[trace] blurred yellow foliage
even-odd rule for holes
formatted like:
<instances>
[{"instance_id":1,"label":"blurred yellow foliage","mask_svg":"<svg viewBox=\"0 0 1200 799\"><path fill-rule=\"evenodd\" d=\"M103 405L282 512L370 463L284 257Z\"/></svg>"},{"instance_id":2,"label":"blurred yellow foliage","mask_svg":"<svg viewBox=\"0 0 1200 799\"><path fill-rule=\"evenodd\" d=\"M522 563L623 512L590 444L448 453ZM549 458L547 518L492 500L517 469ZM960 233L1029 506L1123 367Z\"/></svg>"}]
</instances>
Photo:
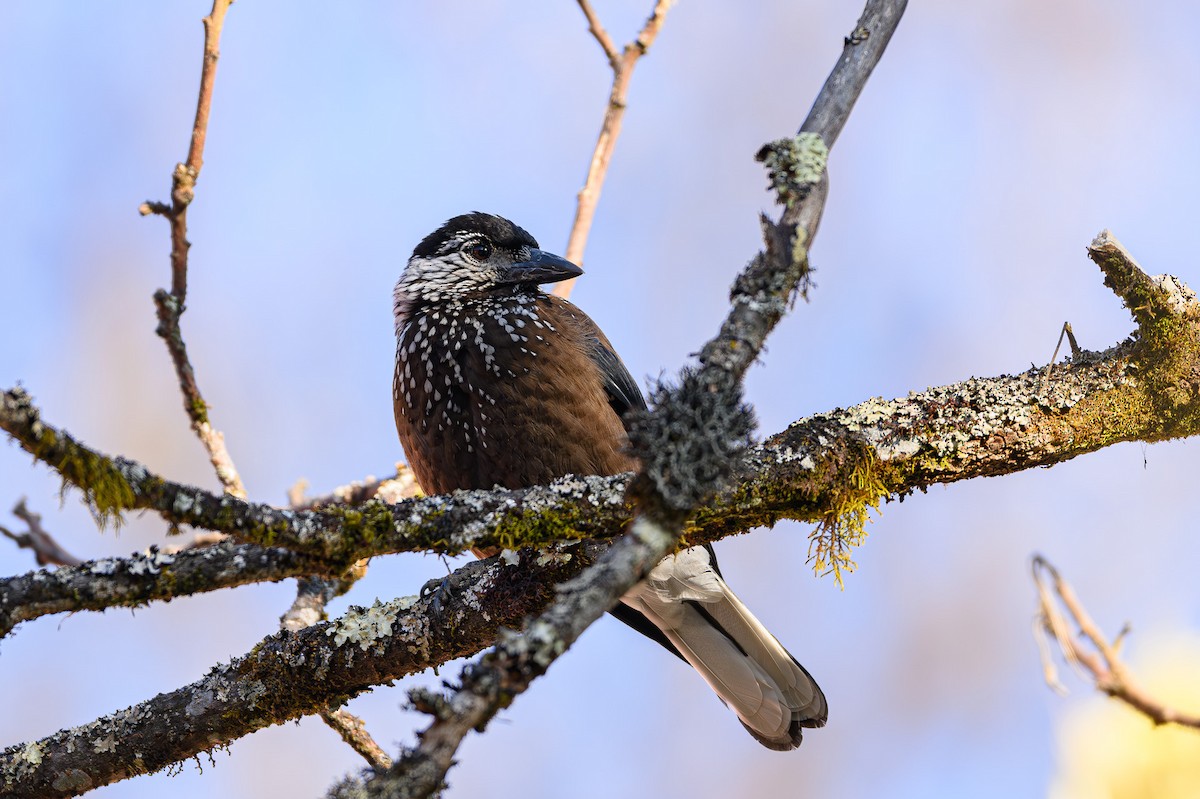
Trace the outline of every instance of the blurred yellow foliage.
<instances>
[{"instance_id":1,"label":"blurred yellow foliage","mask_svg":"<svg viewBox=\"0 0 1200 799\"><path fill-rule=\"evenodd\" d=\"M1200 731L1172 725L1156 728L1151 721L1117 700L1097 696L1079 704L1062 718L1058 732L1058 768L1047 795L1052 799L1195 799L1200 796ZM1142 655L1128 663L1140 684L1163 705L1185 712L1200 712L1200 634L1191 632L1142 638L1136 644Z\"/></svg>"}]
</instances>

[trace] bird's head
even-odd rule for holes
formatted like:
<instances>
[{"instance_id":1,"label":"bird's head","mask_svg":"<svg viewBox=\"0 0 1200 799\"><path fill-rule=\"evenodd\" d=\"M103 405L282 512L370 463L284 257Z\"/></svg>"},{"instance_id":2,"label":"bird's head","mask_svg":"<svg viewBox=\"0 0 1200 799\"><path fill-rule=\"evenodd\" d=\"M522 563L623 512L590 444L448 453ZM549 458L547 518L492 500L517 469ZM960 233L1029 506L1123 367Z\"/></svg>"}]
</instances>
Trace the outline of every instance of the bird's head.
<instances>
[{"instance_id":1,"label":"bird's head","mask_svg":"<svg viewBox=\"0 0 1200 799\"><path fill-rule=\"evenodd\" d=\"M395 311L397 332L401 329L414 308L421 305L430 305L486 295L491 292L510 291L517 287L533 288L537 285L577 277L583 270L567 260L539 249L536 240L526 231L503 217L479 212L453 217L422 240L415 249L395 288Z\"/></svg>"}]
</instances>

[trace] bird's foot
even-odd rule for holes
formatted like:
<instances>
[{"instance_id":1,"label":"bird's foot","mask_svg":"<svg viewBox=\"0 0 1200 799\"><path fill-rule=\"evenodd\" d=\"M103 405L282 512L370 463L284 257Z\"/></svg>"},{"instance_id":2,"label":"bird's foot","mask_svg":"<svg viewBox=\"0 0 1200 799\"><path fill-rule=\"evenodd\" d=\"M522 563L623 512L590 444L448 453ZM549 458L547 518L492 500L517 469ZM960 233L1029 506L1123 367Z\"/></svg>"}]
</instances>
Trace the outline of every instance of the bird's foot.
<instances>
[{"instance_id":1,"label":"bird's foot","mask_svg":"<svg viewBox=\"0 0 1200 799\"><path fill-rule=\"evenodd\" d=\"M419 596L422 601L428 600L430 609L435 614L441 615L445 610L447 605L453 597L453 593L450 587L450 574L442 578L431 579L424 584L420 590Z\"/></svg>"}]
</instances>

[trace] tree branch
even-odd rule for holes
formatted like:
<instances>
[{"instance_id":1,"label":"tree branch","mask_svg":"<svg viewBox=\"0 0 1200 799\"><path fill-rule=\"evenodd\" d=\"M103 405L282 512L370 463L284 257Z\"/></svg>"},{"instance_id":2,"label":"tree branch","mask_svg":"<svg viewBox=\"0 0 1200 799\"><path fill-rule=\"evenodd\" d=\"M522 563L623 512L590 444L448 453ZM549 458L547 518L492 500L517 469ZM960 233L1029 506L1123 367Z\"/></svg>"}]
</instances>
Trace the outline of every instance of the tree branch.
<instances>
[{"instance_id":1,"label":"tree branch","mask_svg":"<svg viewBox=\"0 0 1200 799\"><path fill-rule=\"evenodd\" d=\"M860 500L873 502L936 484L1009 473L1060 462L1122 441L1155 441L1200 433L1200 390L1192 376L1200 373L1200 307L1176 278L1143 276L1127 285L1125 300L1143 320L1136 337L1101 353L1085 351L1055 371L1044 385L1039 371L972 379L886 401L877 399L797 421L750 452L740 470L741 481L699 510L689 529L689 541L697 543L785 518L816 523L843 515L846 484L865 484ZM150 509L170 522L231 533L247 540L308 553L334 574L363 557L403 551L461 552L472 547L509 548L541 545L567 537L606 538L632 517L623 497L626 477L566 477L548 486L517 490L478 491L407 500L389 507L376 499L356 508L337 505L318 511L288 511L210 493L170 481L131 460L104 457L43 421L23 389L0 393L0 424L20 445L85 493L85 501L104 519L126 510ZM1133 261L1107 231L1093 243L1092 254L1108 274Z\"/></svg>"},{"instance_id":2,"label":"tree branch","mask_svg":"<svg viewBox=\"0 0 1200 799\"><path fill-rule=\"evenodd\" d=\"M698 544L782 518L828 519L847 505L846 485L862 485L860 500L907 494L918 488L1056 463L1122 440L1153 440L1200 433L1200 401L1194 387L1186 402L1174 404L1198 363L1200 306L1174 277L1129 278L1127 253L1105 233L1092 246L1105 271L1124 276L1131 304L1150 319L1135 338L1102 354L1085 352L1056 371L1045 391L1037 367L1019 375L970 380L888 401L875 400L801 420L755 447L743 461L740 481L700 510L688 526L687 543ZM375 684L476 652L493 642L497 628L515 626L554 597L554 584L577 573L600 549L588 544L565 549L572 559L523 557L521 567L502 569L492 560L469 563L450 576L450 600L438 615L423 601L396 612L391 635L378 640L381 653L356 651L348 665L317 645L332 636L321 631L362 629L372 614L352 615L291 638L283 634L271 638L250 657L215 672L244 677L229 706L203 704L201 714L187 717L186 734L168 746L155 746L155 759L138 761L139 748L100 753L113 731L156 742L171 720L159 720L157 699L82 728L8 750L0 759L6 790L39 790L43 779L76 779L67 760L52 760L39 772L30 761L60 750L65 758L67 742L87 733L97 770L83 771L92 786L168 765L277 721L314 713ZM395 518L409 520L431 501L451 519L450 526L466 525L476 541L497 541L495 529L522 531L528 514L539 515L549 529L556 518L579 524L594 538L610 537L629 516L621 496L626 477L560 480L556 487L516 492L479 492L404 502L394 508ZM0 403L0 425L22 441L43 441L52 429L27 414L9 391ZM225 544L177 557L218 559L226 570L236 551L286 559L291 553ZM181 689L162 702L186 704L204 695L203 683ZM76 570L60 569L1 583L10 597L14 581L38 582ZM121 460L125 474L151 480L144 467ZM256 507L230 497L211 497L227 509ZM287 567L294 574L315 572L314 561ZM386 620L403 599L372 615ZM96 467L59 473L85 475L103 472ZM117 570L145 571L133 562ZM213 724L213 738L196 731ZM302 514L293 514L290 523L303 526ZM63 446L63 435L53 431L52 440ZM144 578L162 586L164 578Z\"/></svg>"},{"instance_id":3,"label":"tree branch","mask_svg":"<svg viewBox=\"0 0 1200 799\"><path fill-rule=\"evenodd\" d=\"M26 524L27 529L26 533L16 533L0 525L0 533L16 543L19 548L27 548L33 550L37 565L76 566L83 562L64 549L41 525L41 515L28 510L25 498L22 498L11 512Z\"/></svg>"},{"instance_id":4,"label":"tree branch","mask_svg":"<svg viewBox=\"0 0 1200 799\"><path fill-rule=\"evenodd\" d=\"M194 198L195 188L203 163L203 154L219 56L219 46L225 15L233 0L214 0L211 14L204 18L205 40L197 107L186 161L176 165L172 177L171 203L145 202L139 209L143 215L156 214L164 216L169 223L171 242L171 291L159 289L154 296L159 323L156 332L165 342L174 365L183 398L183 405L195 433L205 448L219 480L227 493L240 498L246 497L245 489L225 444L223 434L212 426L208 417L209 407L200 392L181 332L180 319L186 309L188 254L191 245L187 238L187 210Z\"/></svg>"},{"instance_id":5,"label":"tree branch","mask_svg":"<svg viewBox=\"0 0 1200 799\"><path fill-rule=\"evenodd\" d=\"M51 570L41 570L0 580L0 637L7 635L18 623L54 613L107 609L113 607L137 607L156 600L163 600L261 582L273 582L310 573L315 568L312 558L288 550L225 542L213 546L187 550L173 555L155 550L125 558L107 558Z\"/></svg>"},{"instance_id":6,"label":"tree branch","mask_svg":"<svg viewBox=\"0 0 1200 799\"><path fill-rule=\"evenodd\" d=\"M1082 351L1045 380L1041 369L937 387L889 401L875 399L798 421L751 450L739 470L740 481L700 509L688 525L688 542L697 544L784 519L820 523L816 552L819 569L833 567L843 520L854 511L933 485L1051 465L1123 441L1155 441L1200 433L1200 399L1192 375L1200 372L1200 310L1188 289L1172 277L1131 277L1129 255L1107 231L1092 244L1093 254L1143 322L1136 337L1102 353ZM473 546L515 549L572 536L610 539L632 516L623 496L627 478L565 478L548 487L511 491L474 492L404 501L389 508L370 503L366 510L335 506L324 512L292 512L218 496L171 482L131 461L105 458L41 421L26 394L16 389L0 396L0 426L84 493L93 507L157 510L167 520L231 532L312 553L310 560L295 559L256 578L276 579L321 571L333 574L362 557L401 551L459 552ZM183 595L191 581L155 581L134 561L105 576L59 570L62 587L31 576L9 578L0 611L16 621L64 610L97 609ZM127 568L152 584L125 592L111 585ZM72 601L87 578L98 582L86 603ZM42 599L27 598L24 580L50 595ZM217 580L192 590L214 590L229 583ZM355 545L338 549L338 541L355 541Z\"/></svg>"},{"instance_id":7,"label":"tree branch","mask_svg":"<svg viewBox=\"0 0 1200 799\"><path fill-rule=\"evenodd\" d=\"M596 547L575 546L571 561L553 560L542 568L531 563L522 568L503 567L499 558L468 563L449 577L450 600L435 611L432 599L403 598L368 608L353 608L340 619L268 637L246 655L214 668L205 678L93 722L0 752L0 795L51 797L73 796L134 775L153 772L202 752L219 748L255 730L325 710L373 687L480 650L479 641L493 641L498 628L518 626L523 618L546 604L556 584L586 564ZM481 606L495 612L480 613Z\"/></svg>"},{"instance_id":8,"label":"tree branch","mask_svg":"<svg viewBox=\"0 0 1200 799\"><path fill-rule=\"evenodd\" d=\"M1114 643L1110 643L1083 606L1071 586L1062 578L1055 567L1039 555L1032 560L1033 577L1040 598L1036 630L1042 630L1054 640L1066 660L1090 678L1098 690L1125 703L1158 725L1175 724L1200 730L1200 715L1183 713L1165 705L1150 695L1136 680L1117 654L1121 635ZM1044 655L1043 662L1047 683L1056 690L1062 690L1053 662L1048 658L1048 648L1039 640ZM1096 651L1087 651L1078 640L1082 636ZM1062 615L1064 609L1069 616L1070 621Z\"/></svg>"},{"instance_id":9,"label":"tree branch","mask_svg":"<svg viewBox=\"0 0 1200 799\"><path fill-rule=\"evenodd\" d=\"M636 37L619 54L613 41L600 22L589 0L577 0L589 26L589 30L600 45L612 69L613 77L609 98L598 139L595 146L584 185L578 193L576 213L568 239L565 257L576 264L582 265L584 251L613 152L618 138L627 104L628 89L636 62L648 52L657 37L673 0L657 0L651 14ZM575 278L554 284L552 293L563 298L568 298L575 283Z\"/></svg>"}]
</instances>

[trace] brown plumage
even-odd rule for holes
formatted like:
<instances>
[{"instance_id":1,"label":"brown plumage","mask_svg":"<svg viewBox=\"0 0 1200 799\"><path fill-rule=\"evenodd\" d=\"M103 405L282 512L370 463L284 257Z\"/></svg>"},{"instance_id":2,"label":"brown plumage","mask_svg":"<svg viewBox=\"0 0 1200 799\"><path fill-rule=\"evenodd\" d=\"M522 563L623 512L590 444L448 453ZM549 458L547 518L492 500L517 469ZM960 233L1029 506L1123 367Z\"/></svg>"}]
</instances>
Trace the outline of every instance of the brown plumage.
<instances>
[{"instance_id":1,"label":"brown plumage","mask_svg":"<svg viewBox=\"0 0 1200 799\"><path fill-rule=\"evenodd\" d=\"M610 475L634 469L635 463L624 451L624 426L609 402L599 373L586 352L595 345L611 348L605 336L569 302L550 295L517 296L510 289L497 296L472 297L451 310L429 315L425 327L410 325L397 341L403 357L415 342L412 357L398 358L394 399L398 433L415 475L427 494L497 485L514 488L543 484L568 473ZM422 345L445 347L442 357L420 358Z\"/></svg>"},{"instance_id":2,"label":"brown plumage","mask_svg":"<svg viewBox=\"0 0 1200 799\"><path fill-rule=\"evenodd\" d=\"M581 269L541 250L527 232L501 217L478 213L453 218L418 244L395 290L397 353L393 395L397 429L411 468L427 494L499 486L514 488L543 484L567 474L617 474L637 467L626 451L625 412L646 407L641 392L595 322L569 302L540 292L538 284L579 276ZM823 726L827 713L825 698L810 676L732 593L721 577L711 547L696 547L666 558L612 610L614 615L693 665L757 740L772 749L787 750L800 745L802 728Z\"/></svg>"}]
</instances>

